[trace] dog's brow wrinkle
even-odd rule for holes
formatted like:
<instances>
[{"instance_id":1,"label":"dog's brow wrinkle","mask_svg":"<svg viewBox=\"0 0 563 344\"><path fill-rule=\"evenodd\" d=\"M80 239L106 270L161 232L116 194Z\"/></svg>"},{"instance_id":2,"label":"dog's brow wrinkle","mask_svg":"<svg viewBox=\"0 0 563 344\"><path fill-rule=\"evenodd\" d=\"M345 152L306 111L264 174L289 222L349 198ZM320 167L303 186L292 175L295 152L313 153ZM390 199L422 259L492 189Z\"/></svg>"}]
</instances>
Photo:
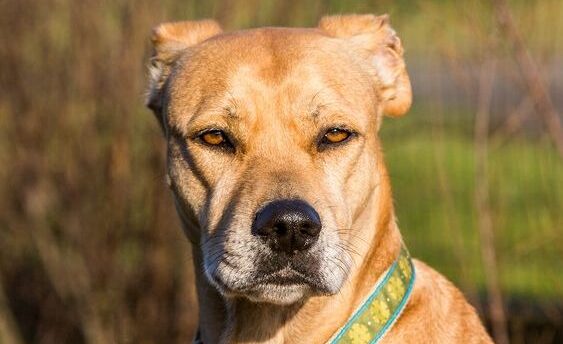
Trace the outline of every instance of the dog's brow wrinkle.
<instances>
[{"instance_id":1,"label":"dog's brow wrinkle","mask_svg":"<svg viewBox=\"0 0 563 344\"><path fill-rule=\"evenodd\" d=\"M227 117L228 117L232 119L238 119L239 117L236 111L236 108L234 108L229 105L228 105L223 108L225 110Z\"/></svg>"},{"instance_id":2,"label":"dog's brow wrinkle","mask_svg":"<svg viewBox=\"0 0 563 344\"><path fill-rule=\"evenodd\" d=\"M227 93L229 98L228 100L229 104L225 106L225 108L229 113L230 116L235 117L236 117L238 108L238 102L236 98L234 96L231 91L227 89L226 92Z\"/></svg>"},{"instance_id":3,"label":"dog's brow wrinkle","mask_svg":"<svg viewBox=\"0 0 563 344\"><path fill-rule=\"evenodd\" d=\"M322 91L321 89L314 94L309 103L309 107L312 107L314 104L316 99ZM319 105L317 105L313 111L314 113L317 112L318 112Z\"/></svg>"}]
</instances>

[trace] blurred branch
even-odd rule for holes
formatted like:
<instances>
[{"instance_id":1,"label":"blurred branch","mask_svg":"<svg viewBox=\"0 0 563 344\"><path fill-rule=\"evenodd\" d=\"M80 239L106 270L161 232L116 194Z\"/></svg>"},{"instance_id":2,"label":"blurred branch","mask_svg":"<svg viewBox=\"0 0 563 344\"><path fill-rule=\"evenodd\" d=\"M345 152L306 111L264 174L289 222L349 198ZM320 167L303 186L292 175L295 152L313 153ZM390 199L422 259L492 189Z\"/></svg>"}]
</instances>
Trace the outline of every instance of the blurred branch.
<instances>
[{"instance_id":1,"label":"blurred branch","mask_svg":"<svg viewBox=\"0 0 563 344\"><path fill-rule=\"evenodd\" d=\"M521 101L508 115L506 120L502 124L492 135L491 141L497 141L496 146L499 146L509 138L517 132L518 132L524 123L528 118L530 114L533 109L533 105L529 97L524 97Z\"/></svg>"},{"instance_id":2,"label":"blurred branch","mask_svg":"<svg viewBox=\"0 0 563 344\"><path fill-rule=\"evenodd\" d=\"M15 322L11 313L5 294L3 287L2 277L0 274L0 343L17 344L23 343L21 338Z\"/></svg>"},{"instance_id":3,"label":"blurred branch","mask_svg":"<svg viewBox=\"0 0 563 344\"><path fill-rule=\"evenodd\" d=\"M556 110L552 102L551 98L538 70L537 66L531 56L520 34L515 25L509 8L505 0L491 0L496 16L497 22L505 39L511 44L514 52L514 56L519 67L530 97L533 100L536 111L540 114L559 154L563 158L563 131L559 115Z\"/></svg>"},{"instance_id":4,"label":"blurred branch","mask_svg":"<svg viewBox=\"0 0 563 344\"><path fill-rule=\"evenodd\" d=\"M509 344L507 331L506 318L501 290L498 277L498 265L494 242L494 232L490 202L488 172L488 137L490 117L490 109L496 66L496 60L485 60L480 73L479 85L478 106L475 121L475 131L474 135L475 145L475 183L476 187L475 194L475 199L481 251L484 264L484 269L487 291L489 299L489 309L492 325L493 336L497 344Z\"/></svg>"}]
</instances>

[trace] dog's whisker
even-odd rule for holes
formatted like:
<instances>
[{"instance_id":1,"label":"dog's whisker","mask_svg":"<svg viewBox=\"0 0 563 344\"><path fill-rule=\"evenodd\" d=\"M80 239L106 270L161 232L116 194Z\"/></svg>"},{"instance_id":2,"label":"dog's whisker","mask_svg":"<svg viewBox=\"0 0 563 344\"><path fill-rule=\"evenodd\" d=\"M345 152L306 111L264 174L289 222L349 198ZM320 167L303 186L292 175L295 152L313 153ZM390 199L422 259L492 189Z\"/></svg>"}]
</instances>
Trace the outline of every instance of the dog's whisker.
<instances>
[{"instance_id":1,"label":"dog's whisker","mask_svg":"<svg viewBox=\"0 0 563 344\"><path fill-rule=\"evenodd\" d=\"M357 251L352 245L351 243L342 243L342 242L337 244L339 248L341 248L344 252L353 253L357 255L357 256L361 258L362 256L362 254Z\"/></svg>"}]
</instances>

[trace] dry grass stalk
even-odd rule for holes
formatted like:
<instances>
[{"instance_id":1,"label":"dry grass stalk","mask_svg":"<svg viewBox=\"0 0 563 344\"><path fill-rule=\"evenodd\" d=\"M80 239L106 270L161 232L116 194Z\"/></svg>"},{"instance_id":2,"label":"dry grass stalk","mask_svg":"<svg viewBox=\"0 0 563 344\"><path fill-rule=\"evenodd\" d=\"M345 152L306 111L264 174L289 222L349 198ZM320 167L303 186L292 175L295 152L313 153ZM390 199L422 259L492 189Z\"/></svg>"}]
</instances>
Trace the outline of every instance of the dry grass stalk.
<instances>
[{"instance_id":1,"label":"dry grass stalk","mask_svg":"<svg viewBox=\"0 0 563 344\"><path fill-rule=\"evenodd\" d=\"M498 24L505 39L509 42L512 47L516 61L519 67L530 97L533 101L535 109L542 119L559 153L560 157L563 157L563 131L559 115L554 106L545 84L541 77L536 64L529 52L520 34L515 25L509 8L505 0L491 0L494 8Z\"/></svg>"},{"instance_id":2,"label":"dry grass stalk","mask_svg":"<svg viewBox=\"0 0 563 344\"><path fill-rule=\"evenodd\" d=\"M484 268L487 291L489 299L489 312L492 324L492 331L495 342L499 344L508 344L509 342L502 294L498 277L498 265L494 241L494 232L493 217L490 203L488 169L488 138L490 114L490 109L495 73L495 61L487 60L482 68L479 83L478 108L476 115L474 136L475 144L475 183L476 187L475 194L475 202L480 240L480 244Z\"/></svg>"}]
</instances>

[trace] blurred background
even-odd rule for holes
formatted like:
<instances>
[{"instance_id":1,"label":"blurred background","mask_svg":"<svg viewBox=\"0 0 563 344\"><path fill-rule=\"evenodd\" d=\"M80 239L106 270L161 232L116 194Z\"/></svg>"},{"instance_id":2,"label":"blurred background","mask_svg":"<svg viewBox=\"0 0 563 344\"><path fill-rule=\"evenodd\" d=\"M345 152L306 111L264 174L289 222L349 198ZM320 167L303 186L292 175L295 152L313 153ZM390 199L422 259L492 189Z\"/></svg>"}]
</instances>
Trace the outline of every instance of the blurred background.
<instances>
[{"instance_id":1,"label":"blurred background","mask_svg":"<svg viewBox=\"0 0 563 344\"><path fill-rule=\"evenodd\" d=\"M166 21L214 17L228 30L260 26L314 26L323 14L353 13L388 13L406 48L406 59L414 90L414 107L404 119L385 119L381 134L392 181L400 226L411 253L429 263L458 284L478 310L499 343L563 343L563 232L563 138L560 125L563 100L563 0L461 1L226 0L222 1L142 0L0 0L0 227L0 343L188 343L198 322L189 242L183 237L164 178L164 142L154 116L144 106L145 66L150 53L149 38L151 26Z\"/></svg>"}]
</instances>

